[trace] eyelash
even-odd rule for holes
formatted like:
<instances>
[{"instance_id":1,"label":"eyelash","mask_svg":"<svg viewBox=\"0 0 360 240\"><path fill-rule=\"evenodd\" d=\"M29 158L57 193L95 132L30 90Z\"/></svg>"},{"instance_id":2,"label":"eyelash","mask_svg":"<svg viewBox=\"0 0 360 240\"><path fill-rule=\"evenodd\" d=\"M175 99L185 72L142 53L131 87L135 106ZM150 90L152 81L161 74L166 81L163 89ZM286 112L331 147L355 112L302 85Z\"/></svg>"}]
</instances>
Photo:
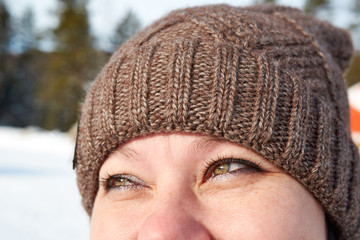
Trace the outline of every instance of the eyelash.
<instances>
[{"instance_id":1,"label":"eyelash","mask_svg":"<svg viewBox=\"0 0 360 240\"><path fill-rule=\"evenodd\" d=\"M100 186L108 192L109 191L113 189L129 190L133 190L145 187L142 185L144 184L137 182L141 180L139 180L135 177L131 175L127 174L116 174L112 175L108 173L106 178L100 178ZM126 185L117 187L113 187L109 186L110 181L112 180L116 180L119 179L124 179L133 184L129 185Z\"/></svg>"},{"instance_id":2,"label":"eyelash","mask_svg":"<svg viewBox=\"0 0 360 240\"><path fill-rule=\"evenodd\" d=\"M214 177L220 176L226 174L234 174L242 172L244 173L257 172L262 172L263 170L260 162L255 162L239 158L231 157L222 157L220 156L215 159L211 159L210 161L206 161L206 163L202 171L202 183L207 181L213 177L212 175L215 168L225 163L236 163L246 166L243 168L218 175L214 176ZM143 183L139 182L140 180L133 176L128 174L116 174L112 175L108 173L106 178L100 178L99 183L100 181L100 186L108 192L113 189L130 190L134 190L146 187ZM123 179L133 184L127 185L122 186L114 187L109 186L111 180L117 180L119 179Z\"/></svg>"},{"instance_id":3,"label":"eyelash","mask_svg":"<svg viewBox=\"0 0 360 240\"><path fill-rule=\"evenodd\" d=\"M240 169L236 170L226 173L225 174L235 174L241 172L247 173L248 172L263 172L262 166L260 162L256 162L247 160L241 158L229 157L225 157L219 156L215 159L211 159L210 161L206 161L206 165L204 167L202 171L202 174L203 178L202 183L206 182L206 181L212 177L213 176L211 176L216 167L221 165L225 163L236 163L244 165L247 168L243 169ZM216 175L219 176L221 175Z\"/></svg>"}]
</instances>

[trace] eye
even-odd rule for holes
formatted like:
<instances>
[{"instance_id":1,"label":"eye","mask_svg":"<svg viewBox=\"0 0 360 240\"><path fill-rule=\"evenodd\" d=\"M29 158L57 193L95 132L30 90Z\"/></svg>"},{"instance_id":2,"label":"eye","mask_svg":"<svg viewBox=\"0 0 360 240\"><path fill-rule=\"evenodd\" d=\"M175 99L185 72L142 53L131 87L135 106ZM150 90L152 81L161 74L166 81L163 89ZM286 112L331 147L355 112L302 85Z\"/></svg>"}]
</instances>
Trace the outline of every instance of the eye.
<instances>
[{"instance_id":1,"label":"eye","mask_svg":"<svg viewBox=\"0 0 360 240\"><path fill-rule=\"evenodd\" d=\"M145 187L146 185L144 182L134 176L130 175L125 175L119 174L117 175L110 175L106 178L101 180L100 179L102 187L108 191L114 189L128 190Z\"/></svg>"},{"instance_id":2,"label":"eye","mask_svg":"<svg viewBox=\"0 0 360 240\"><path fill-rule=\"evenodd\" d=\"M211 178L215 178L218 176L226 174L248 173L253 172L261 172L262 170L260 167L260 165L243 159L229 158L224 158L226 159L222 159L215 161L211 162L206 168L206 170L204 176L204 182Z\"/></svg>"},{"instance_id":3,"label":"eye","mask_svg":"<svg viewBox=\"0 0 360 240\"><path fill-rule=\"evenodd\" d=\"M213 176L217 176L218 175L227 173L235 171L245 167L244 165L239 163L233 162L225 162L227 163L222 163L216 166L215 167L212 173Z\"/></svg>"}]
</instances>

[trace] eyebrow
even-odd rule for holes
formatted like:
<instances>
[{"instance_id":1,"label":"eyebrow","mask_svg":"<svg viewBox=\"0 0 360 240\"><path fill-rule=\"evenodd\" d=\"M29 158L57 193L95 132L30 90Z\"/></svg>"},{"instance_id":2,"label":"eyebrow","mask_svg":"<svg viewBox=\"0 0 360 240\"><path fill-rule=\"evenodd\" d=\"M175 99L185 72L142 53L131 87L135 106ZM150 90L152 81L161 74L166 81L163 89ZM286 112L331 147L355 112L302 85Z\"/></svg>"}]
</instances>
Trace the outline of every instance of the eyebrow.
<instances>
[{"instance_id":1,"label":"eyebrow","mask_svg":"<svg viewBox=\"0 0 360 240\"><path fill-rule=\"evenodd\" d=\"M113 152L114 156L116 154L120 154L124 156L127 159L139 160L140 157L138 152L132 148L128 146L122 146Z\"/></svg>"},{"instance_id":2,"label":"eyebrow","mask_svg":"<svg viewBox=\"0 0 360 240\"><path fill-rule=\"evenodd\" d=\"M212 148L216 145L222 142L222 140L214 137L206 136L194 141L189 147L189 148L193 148L196 150L206 150L210 148Z\"/></svg>"},{"instance_id":3,"label":"eyebrow","mask_svg":"<svg viewBox=\"0 0 360 240\"><path fill-rule=\"evenodd\" d=\"M191 150L198 150L196 151L203 150L207 150L212 149L217 145L222 142L224 141L220 139L215 137L209 136L205 136L193 141L188 147L188 151L191 152ZM113 155L120 154L126 158L126 159L131 160L139 161L140 157L139 153L134 149L130 147L125 145L120 147L112 153L115 154Z\"/></svg>"}]
</instances>

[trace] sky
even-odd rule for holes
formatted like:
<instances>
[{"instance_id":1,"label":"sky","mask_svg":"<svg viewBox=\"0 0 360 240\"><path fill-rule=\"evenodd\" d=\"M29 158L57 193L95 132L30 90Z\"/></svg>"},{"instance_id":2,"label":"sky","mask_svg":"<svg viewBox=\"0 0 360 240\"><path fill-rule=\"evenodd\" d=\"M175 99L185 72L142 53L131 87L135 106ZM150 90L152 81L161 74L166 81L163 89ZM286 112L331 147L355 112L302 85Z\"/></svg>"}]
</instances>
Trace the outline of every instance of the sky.
<instances>
[{"instance_id":1,"label":"sky","mask_svg":"<svg viewBox=\"0 0 360 240\"><path fill-rule=\"evenodd\" d=\"M89 12L89 18L94 36L98 39L98 46L105 48L110 38L114 31L116 24L121 21L127 11L130 10L134 11L144 26L148 25L153 21L163 16L170 11L175 9L198 5L222 3L227 3L231 5L243 6L251 4L254 0L150 0L89 0L88 8ZM54 27L58 24L55 15L57 7L57 0L4 0L11 12L16 17L21 16L25 9L31 7L35 13L35 26L40 32ZM335 3L336 14L334 22L337 26L342 27L346 26L349 18L349 13L347 12L348 6L351 0L336 0ZM304 5L304 0L278 0L279 4L300 8ZM328 16L321 16L325 19Z\"/></svg>"}]
</instances>

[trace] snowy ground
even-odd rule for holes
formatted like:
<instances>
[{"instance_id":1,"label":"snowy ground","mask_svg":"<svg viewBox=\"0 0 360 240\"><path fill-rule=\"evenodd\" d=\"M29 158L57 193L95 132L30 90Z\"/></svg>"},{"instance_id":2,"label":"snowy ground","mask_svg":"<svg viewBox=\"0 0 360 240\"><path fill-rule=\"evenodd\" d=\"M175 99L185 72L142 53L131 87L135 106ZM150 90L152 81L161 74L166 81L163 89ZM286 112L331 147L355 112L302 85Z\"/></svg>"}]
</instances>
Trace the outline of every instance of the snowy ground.
<instances>
[{"instance_id":1,"label":"snowy ground","mask_svg":"<svg viewBox=\"0 0 360 240\"><path fill-rule=\"evenodd\" d=\"M79 194L76 185L75 174L72 168L72 160L74 143L72 138L68 135L57 132L48 132L32 129L21 129L0 127L0 239L11 240L35 239L40 240L75 239L80 240L89 238L89 220L81 206Z\"/></svg>"}]
</instances>

